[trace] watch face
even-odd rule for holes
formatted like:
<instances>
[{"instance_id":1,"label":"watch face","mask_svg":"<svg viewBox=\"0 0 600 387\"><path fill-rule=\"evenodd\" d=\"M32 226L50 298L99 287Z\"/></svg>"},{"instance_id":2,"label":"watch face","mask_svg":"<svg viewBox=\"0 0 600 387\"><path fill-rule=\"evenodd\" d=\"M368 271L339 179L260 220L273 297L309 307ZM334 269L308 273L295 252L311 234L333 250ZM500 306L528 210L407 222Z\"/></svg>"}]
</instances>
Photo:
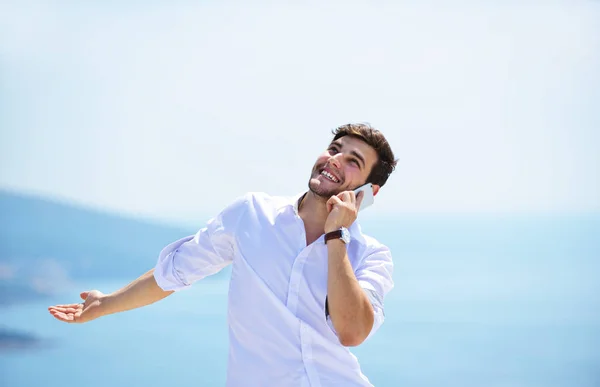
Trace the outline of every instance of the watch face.
<instances>
[{"instance_id":1,"label":"watch face","mask_svg":"<svg viewBox=\"0 0 600 387\"><path fill-rule=\"evenodd\" d=\"M341 238L347 245L350 241L350 234L348 230L349 229L343 228L341 230L342 234Z\"/></svg>"}]
</instances>

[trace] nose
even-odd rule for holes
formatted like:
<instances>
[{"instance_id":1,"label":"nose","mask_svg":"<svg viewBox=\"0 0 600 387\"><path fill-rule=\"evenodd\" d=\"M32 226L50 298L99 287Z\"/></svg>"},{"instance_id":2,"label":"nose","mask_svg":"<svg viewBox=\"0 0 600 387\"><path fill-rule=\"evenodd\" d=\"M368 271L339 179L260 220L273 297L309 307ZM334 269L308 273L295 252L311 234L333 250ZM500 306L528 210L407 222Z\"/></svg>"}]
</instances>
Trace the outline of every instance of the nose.
<instances>
[{"instance_id":1,"label":"nose","mask_svg":"<svg viewBox=\"0 0 600 387\"><path fill-rule=\"evenodd\" d=\"M328 161L333 167L339 170L341 167L341 160L340 162L341 153L337 153L337 154L331 156Z\"/></svg>"}]
</instances>

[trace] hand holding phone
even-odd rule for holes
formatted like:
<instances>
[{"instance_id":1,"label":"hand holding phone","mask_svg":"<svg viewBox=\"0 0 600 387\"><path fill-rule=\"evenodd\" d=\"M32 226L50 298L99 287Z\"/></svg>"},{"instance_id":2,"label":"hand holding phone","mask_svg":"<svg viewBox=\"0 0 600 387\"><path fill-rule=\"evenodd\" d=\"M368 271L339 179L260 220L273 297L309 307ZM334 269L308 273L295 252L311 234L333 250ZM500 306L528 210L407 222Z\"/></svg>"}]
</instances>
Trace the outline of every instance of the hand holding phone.
<instances>
[{"instance_id":1,"label":"hand holding phone","mask_svg":"<svg viewBox=\"0 0 600 387\"><path fill-rule=\"evenodd\" d=\"M358 210L359 211L360 211L368 207L374 203L374 199L373 188L371 183L368 183L364 185L354 190L354 191L357 197L360 192L364 192L361 204Z\"/></svg>"}]
</instances>

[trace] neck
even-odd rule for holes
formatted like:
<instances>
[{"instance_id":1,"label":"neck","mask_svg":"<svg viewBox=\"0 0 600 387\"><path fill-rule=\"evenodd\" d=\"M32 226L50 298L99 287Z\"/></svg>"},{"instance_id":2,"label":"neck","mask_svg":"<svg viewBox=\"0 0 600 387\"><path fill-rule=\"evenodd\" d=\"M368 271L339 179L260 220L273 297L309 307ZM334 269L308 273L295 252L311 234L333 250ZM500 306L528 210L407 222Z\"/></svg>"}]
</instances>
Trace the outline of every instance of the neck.
<instances>
[{"instance_id":1,"label":"neck","mask_svg":"<svg viewBox=\"0 0 600 387\"><path fill-rule=\"evenodd\" d=\"M314 235L319 235L323 234L325 224L328 214L326 205L327 199L322 197L318 196L309 190L304 196L299 204L299 208L298 213L301 219L303 220L307 234Z\"/></svg>"}]
</instances>

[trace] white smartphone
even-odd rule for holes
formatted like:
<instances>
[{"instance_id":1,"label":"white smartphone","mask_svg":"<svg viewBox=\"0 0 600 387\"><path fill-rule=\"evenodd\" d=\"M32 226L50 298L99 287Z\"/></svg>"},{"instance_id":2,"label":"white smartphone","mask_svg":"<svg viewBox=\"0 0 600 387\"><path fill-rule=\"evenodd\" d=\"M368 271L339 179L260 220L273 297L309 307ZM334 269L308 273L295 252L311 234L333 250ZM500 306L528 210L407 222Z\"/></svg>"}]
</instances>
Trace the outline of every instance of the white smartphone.
<instances>
[{"instance_id":1,"label":"white smartphone","mask_svg":"<svg viewBox=\"0 0 600 387\"><path fill-rule=\"evenodd\" d=\"M364 192L362 201L359 210L360 211L368 207L374 203L374 199L373 188L371 183L368 183L364 185L354 190L354 191L357 196L359 192Z\"/></svg>"}]
</instances>

